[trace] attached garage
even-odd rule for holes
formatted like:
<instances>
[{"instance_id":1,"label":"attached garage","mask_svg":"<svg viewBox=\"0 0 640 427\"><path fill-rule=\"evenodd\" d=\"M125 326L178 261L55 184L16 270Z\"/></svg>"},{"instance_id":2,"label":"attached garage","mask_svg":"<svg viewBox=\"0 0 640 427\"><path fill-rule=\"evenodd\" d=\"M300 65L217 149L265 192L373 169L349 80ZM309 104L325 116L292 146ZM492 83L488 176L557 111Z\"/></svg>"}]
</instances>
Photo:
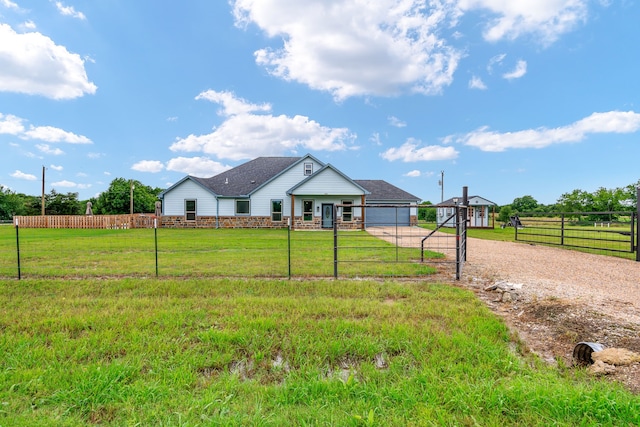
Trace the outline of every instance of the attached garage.
<instances>
[{"instance_id":1,"label":"attached garage","mask_svg":"<svg viewBox=\"0 0 640 427\"><path fill-rule=\"evenodd\" d=\"M365 227L376 226L392 226L396 225L401 226L411 226L410 207L386 206L372 206L370 207L365 207Z\"/></svg>"},{"instance_id":2,"label":"attached garage","mask_svg":"<svg viewBox=\"0 0 640 427\"><path fill-rule=\"evenodd\" d=\"M419 198L409 193L382 180L353 180L359 185L371 193L366 196L365 217L365 227L380 226L412 226L417 224L417 205L420 201Z\"/></svg>"}]
</instances>

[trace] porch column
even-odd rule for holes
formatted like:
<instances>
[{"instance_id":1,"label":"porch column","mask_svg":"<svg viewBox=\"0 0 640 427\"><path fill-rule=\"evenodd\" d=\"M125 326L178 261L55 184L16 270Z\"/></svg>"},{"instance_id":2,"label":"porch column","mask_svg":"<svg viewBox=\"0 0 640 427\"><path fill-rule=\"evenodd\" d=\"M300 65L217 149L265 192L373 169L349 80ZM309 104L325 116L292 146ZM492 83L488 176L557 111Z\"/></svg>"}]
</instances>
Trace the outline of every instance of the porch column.
<instances>
[{"instance_id":1,"label":"porch column","mask_svg":"<svg viewBox=\"0 0 640 427\"><path fill-rule=\"evenodd\" d=\"M291 211L290 216L291 226L291 230L294 230L295 226L295 220L294 222L295 216L294 218L295 206L295 195L293 194L291 194Z\"/></svg>"}]
</instances>

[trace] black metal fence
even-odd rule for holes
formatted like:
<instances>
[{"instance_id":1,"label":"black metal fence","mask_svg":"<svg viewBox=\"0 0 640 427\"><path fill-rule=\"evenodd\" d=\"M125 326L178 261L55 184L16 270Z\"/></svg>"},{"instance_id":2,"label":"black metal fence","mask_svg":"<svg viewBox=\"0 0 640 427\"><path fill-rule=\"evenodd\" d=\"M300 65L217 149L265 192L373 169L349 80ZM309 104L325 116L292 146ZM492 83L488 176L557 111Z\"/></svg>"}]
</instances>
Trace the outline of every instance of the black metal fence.
<instances>
[{"instance_id":1,"label":"black metal fence","mask_svg":"<svg viewBox=\"0 0 640 427\"><path fill-rule=\"evenodd\" d=\"M561 213L548 212L544 213L524 213L512 218L511 223L515 230L515 240L523 242L562 246L600 254L614 253L620 256L640 261L640 255L638 251L638 240L640 236L638 228L638 212L583 212Z\"/></svg>"},{"instance_id":2,"label":"black metal fence","mask_svg":"<svg viewBox=\"0 0 640 427\"><path fill-rule=\"evenodd\" d=\"M432 239L426 247L420 247L420 240L431 231L416 226L397 223L391 225L369 223L365 229L337 228L339 222L333 217L334 228L326 230L293 231L287 228L238 229L66 229L20 228L14 225L0 225L0 278L63 278L194 277L262 277L285 278L327 277L424 277L436 273L448 272L459 266L457 262L457 237L449 234ZM407 205L384 208L406 210ZM336 205L333 210L335 216L338 210Z\"/></svg>"},{"instance_id":3,"label":"black metal fence","mask_svg":"<svg viewBox=\"0 0 640 427\"><path fill-rule=\"evenodd\" d=\"M436 208L435 206L417 205L337 205L334 220L334 276L338 277L344 269L354 269L361 271L382 267L387 264L394 265L395 272L418 268L422 274L443 273L454 275L456 279L460 279L463 264L459 255L465 252L459 248L461 242L465 243L464 248L466 252L466 241L461 241L456 235L439 231L437 227L433 230L417 226L417 209ZM349 231L350 225L337 220L337 212L341 212L345 209L363 209L366 226L366 233ZM377 237L376 241L370 240L371 235ZM380 241L388 243L384 247Z\"/></svg>"}]
</instances>

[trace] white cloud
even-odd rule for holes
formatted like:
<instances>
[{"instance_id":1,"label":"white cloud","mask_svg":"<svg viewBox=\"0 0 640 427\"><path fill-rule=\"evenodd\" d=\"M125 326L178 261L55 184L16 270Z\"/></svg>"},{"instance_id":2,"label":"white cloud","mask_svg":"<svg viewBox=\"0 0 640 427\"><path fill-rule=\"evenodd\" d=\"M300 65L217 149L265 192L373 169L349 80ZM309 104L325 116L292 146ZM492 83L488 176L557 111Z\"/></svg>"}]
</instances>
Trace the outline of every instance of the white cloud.
<instances>
[{"instance_id":1,"label":"white cloud","mask_svg":"<svg viewBox=\"0 0 640 427\"><path fill-rule=\"evenodd\" d=\"M43 126L35 127L31 126L29 130L23 133L22 139L35 139L50 142L64 142L74 144L92 144L91 140L85 136L76 134L51 126Z\"/></svg>"},{"instance_id":2,"label":"white cloud","mask_svg":"<svg viewBox=\"0 0 640 427\"><path fill-rule=\"evenodd\" d=\"M63 181L59 181L51 183L51 187L56 188L67 188L86 189L91 188L92 184L84 184L66 180L61 180Z\"/></svg>"},{"instance_id":3,"label":"white cloud","mask_svg":"<svg viewBox=\"0 0 640 427\"><path fill-rule=\"evenodd\" d=\"M374 133L373 133L369 139L373 144L377 146L381 146L383 145L381 141L380 134L376 132Z\"/></svg>"},{"instance_id":4,"label":"white cloud","mask_svg":"<svg viewBox=\"0 0 640 427\"><path fill-rule=\"evenodd\" d=\"M505 39L512 40L531 33L545 45L555 42L563 34L572 30L579 24L586 21L588 0L547 0L525 1L495 0L458 0L458 6L462 12L478 9L484 9L493 12L494 16L486 26L483 36L485 40L493 42Z\"/></svg>"},{"instance_id":5,"label":"white cloud","mask_svg":"<svg viewBox=\"0 0 640 427\"><path fill-rule=\"evenodd\" d=\"M495 65L501 65L506 57L508 55L504 54L500 54L491 58L487 66L487 71L491 74Z\"/></svg>"},{"instance_id":6,"label":"white cloud","mask_svg":"<svg viewBox=\"0 0 640 427\"><path fill-rule=\"evenodd\" d=\"M423 174L418 170L412 170L405 174L404 175L404 176L411 177L419 177Z\"/></svg>"},{"instance_id":7,"label":"white cloud","mask_svg":"<svg viewBox=\"0 0 640 427\"><path fill-rule=\"evenodd\" d=\"M20 135L24 131L24 127L22 123L23 119L20 118L13 115L4 115L0 112L0 134Z\"/></svg>"},{"instance_id":8,"label":"white cloud","mask_svg":"<svg viewBox=\"0 0 640 427\"><path fill-rule=\"evenodd\" d=\"M9 0L0 0L0 5L1 5L6 8L10 9L14 9L18 10L19 8L19 7L16 3Z\"/></svg>"},{"instance_id":9,"label":"white cloud","mask_svg":"<svg viewBox=\"0 0 640 427\"><path fill-rule=\"evenodd\" d=\"M473 89L486 90L487 88L486 84L483 82L481 78L473 75L468 84L468 88Z\"/></svg>"},{"instance_id":10,"label":"white cloud","mask_svg":"<svg viewBox=\"0 0 640 427\"><path fill-rule=\"evenodd\" d=\"M225 165L205 157L194 157L190 158L182 157L178 157L172 159L167 162L167 170L179 172L199 177L211 177L227 170L231 169L231 166Z\"/></svg>"},{"instance_id":11,"label":"white cloud","mask_svg":"<svg viewBox=\"0 0 640 427\"><path fill-rule=\"evenodd\" d=\"M420 147L419 142L413 139L409 139L402 146L390 148L380 155L381 157L389 161L393 161L400 160L404 162L428 161L443 160L457 159L459 152L450 146L428 146Z\"/></svg>"},{"instance_id":12,"label":"white cloud","mask_svg":"<svg viewBox=\"0 0 640 427\"><path fill-rule=\"evenodd\" d=\"M159 161L148 160L144 160L136 163L130 168L137 171L144 172L156 173L164 170L164 164Z\"/></svg>"},{"instance_id":13,"label":"white cloud","mask_svg":"<svg viewBox=\"0 0 640 427\"><path fill-rule=\"evenodd\" d=\"M15 172L11 174L12 177L25 180L34 181L38 179L35 175L24 173L19 170L16 170Z\"/></svg>"},{"instance_id":14,"label":"white cloud","mask_svg":"<svg viewBox=\"0 0 640 427\"><path fill-rule=\"evenodd\" d=\"M394 116L389 116L388 119L390 125L395 127L402 128L407 126L406 122L403 121Z\"/></svg>"},{"instance_id":15,"label":"white cloud","mask_svg":"<svg viewBox=\"0 0 640 427\"><path fill-rule=\"evenodd\" d=\"M86 16L81 12L76 11L74 7L72 6L66 6L61 2L55 2L55 5L58 10L61 14L66 16L70 16L77 19L84 20L86 19Z\"/></svg>"},{"instance_id":16,"label":"white cloud","mask_svg":"<svg viewBox=\"0 0 640 427\"><path fill-rule=\"evenodd\" d=\"M92 152L87 154L87 157L91 159L98 159L103 157L106 155L103 153L98 153Z\"/></svg>"},{"instance_id":17,"label":"white cloud","mask_svg":"<svg viewBox=\"0 0 640 427\"><path fill-rule=\"evenodd\" d=\"M53 155L60 155L65 154L63 153L65 152L58 148L53 148L47 144L36 144L36 148L40 151L46 154Z\"/></svg>"},{"instance_id":18,"label":"white cloud","mask_svg":"<svg viewBox=\"0 0 640 427\"><path fill-rule=\"evenodd\" d=\"M62 171L64 169L63 166L53 165L54 164L50 165L50 168L57 171Z\"/></svg>"},{"instance_id":19,"label":"white cloud","mask_svg":"<svg viewBox=\"0 0 640 427\"><path fill-rule=\"evenodd\" d=\"M24 30L34 30L38 27L37 26L33 21L29 20L19 25L19 29L20 28Z\"/></svg>"},{"instance_id":20,"label":"white cloud","mask_svg":"<svg viewBox=\"0 0 640 427\"><path fill-rule=\"evenodd\" d=\"M258 25L269 37L284 40L280 49L266 48L255 51L256 62L266 68L273 75L289 81L296 81L314 89L330 92L338 102L350 97L367 95L390 96L406 92L437 94L450 84L462 54L438 35L449 29L456 18L457 11L452 2L427 2L420 0L335 1L313 0L298 3L287 0L237 0L233 3L237 26Z\"/></svg>"},{"instance_id":21,"label":"white cloud","mask_svg":"<svg viewBox=\"0 0 640 427\"><path fill-rule=\"evenodd\" d=\"M83 59L77 54L71 53L63 46L57 45L48 37L36 32L30 32L22 34L16 33L8 24L0 24L0 91L40 95L54 99L71 99L96 92L97 86L88 80Z\"/></svg>"},{"instance_id":22,"label":"white cloud","mask_svg":"<svg viewBox=\"0 0 640 427\"><path fill-rule=\"evenodd\" d=\"M78 185L74 182L69 181L65 180L61 180L63 181L59 181L51 183L51 186L54 187L75 188Z\"/></svg>"},{"instance_id":23,"label":"white cloud","mask_svg":"<svg viewBox=\"0 0 640 427\"><path fill-rule=\"evenodd\" d=\"M527 62L523 60L519 60L516 65L514 70L510 72L503 74L503 78L508 79L508 80L520 78L524 76L526 74L527 70Z\"/></svg>"},{"instance_id":24,"label":"white cloud","mask_svg":"<svg viewBox=\"0 0 640 427\"><path fill-rule=\"evenodd\" d=\"M633 133L640 130L640 114L632 111L624 112L613 111L602 113L595 113L585 118L566 126L551 129L545 128L529 129L520 131L503 133L491 131L486 127L484 127L457 138L457 142L470 146L476 147L483 151L492 152L501 152L508 149L521 148L543 148L553 144L578 142L584 140L589 134L600 133Z\"/></svg>"},{"instance_id":25,"label":"white cloud","mask_svg":"<svg viewBox=\"0 0 640 427\"><path fill-rule=\"evenodd\" d=\"M195 99L198 100L203 99L222 105L223 109L219 111L219 115L224 116L228 116L258 112L271 112L271 105L266 103L261 105L252 104L241 98L236 97L234 93L226 91L220 92L209 90L199 94Z\"/></svg>"},{"instance_id":26,"label":"white cloud","mask_svg":"<svg viewBox=\"0 0 640 427\"><path fill-rule=\"evenodd\" d=\"M25 130L23 123L24 119L18 117L13 115L5 115L0 112L0 134L8 134L17 136L25 140L39 140L52 143L63 142L74 144L92 144L91 140L85 136L76 134L51 126L37 126L39 127L30 126L29 130Z\"/></svg>"},{"instance_id":27,"label":"white cloud","mask_svg":"<svg viewBox=\"0 0 640 427\"><path fill-rule=\"evenodd\" d=\"M210 134L200 135L190 135L185 138L179 138L170 147L170 151L201 152L214 155L220 158L235 160L249 159L261 156L281 155L299 150L314 150L337 151L347 149L347 144L355 140L355 135L345 128L327 128L304 116L289 117L284 115L274 116L270 114L258 115L250 112L267 110L266 104L259 106L247 102L239 98L231 97L225 92L221 93L210 91L206 98L201 94L198 98L208 99L223 104L223 109L218 113L228 115L223 123Z\"/></svg>"}]
</instances>

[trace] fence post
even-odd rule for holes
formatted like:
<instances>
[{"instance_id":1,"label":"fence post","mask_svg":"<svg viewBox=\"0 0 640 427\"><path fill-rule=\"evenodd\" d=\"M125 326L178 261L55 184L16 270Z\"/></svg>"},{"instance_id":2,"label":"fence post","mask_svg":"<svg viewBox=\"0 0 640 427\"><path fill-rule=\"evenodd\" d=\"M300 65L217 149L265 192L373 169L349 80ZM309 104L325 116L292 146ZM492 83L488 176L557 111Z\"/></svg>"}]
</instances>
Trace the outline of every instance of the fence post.
<instances>
[{"instance_id":1,"label":"fence post","mask_svg":"<svg viewBox=\"0 0 640 427\"><path fill-rule=\"evenodd\" d=\"M288 246L287 244L288 252L288 278L290 281L291 277L291 217L289 217L287 223L287 238Z\"/></svg>"},{"instance_id":2,"label":"fence post","mask_svg":"<svg viewBox=\"0 0 640 427\"><path fill-rule=\"evenodd\" d=\"M334 203L333 214L333 218L334 240L334 279L338 279L338 236L337 213L337 208Z\"/></svg>"},{"instance_id":3,"label":"fence post","mask_svg":"<svg viewBox=\"0 0 640 427\"><path fill-rule=\"evenodd\" d=\"M637 222L636 225L637 230L636 239L636 261L640 262L640 248L638 247L640 244L640 187L639 185L636 189L637 192L636 197L637 212L636 217Z\"/></svg>"},{"instance_id":4,"label":"fence post","mask_svg":"<svg viewBox=\"0 0 640 427\"><path fill-rule=\"evenodd\" d=\"M462 263L461 256L461 244L460 240L461 218L461 213L460 206L456 203L454 210L456 221L455 220L456 230L455 241L456 247L455 252L456 250L456 280L460 280L461 276Z\"/></svg>"},{"instance_id":5,"label":"fence post","mask_svg":"<svg viewBox=\"0 0 640 427\"><path fill-rule=\"evenodd\" d=\"M19 225L17 217L15 220L16 237L17 257L18 280L21 280L21 268L20 255L19 234Z\"/></svg>"},{"instance_id":6,"label":"fence post","mask_svg":"<svg viewBox=\"0 0 640 427\"><path fill-rule=\"evenodd\" d=\"M467 231L470 223L469 212L468 190L468 186L463 186L462 191L462 196L463 210L465 221L463 230L464 236L463 241L461 242L464 253L463 258L463 262L467 262Z\"/></svg>"},{"instance_id":7,"label":"fence post","mask_svg":"<svg viewBox=\"0 0 640 427\"><path fill-rule=\"evenodd\" d=\"M563 212L561 215L561 234L560 245L563 246L564 244L564 240L565 222L565 215Z\"/></svg>"},{"instance_id":8,"label":"fence post","mask_svg":"<svg viewBox=\"0 0 640 427\"><path fill-rule=\"evenodd\" d=\"M154 218L154 231L155 251L155 267L156 277L157 279L159 275L158 270L158 249L157 228L157 218Z\"/></svg>"}]
</instances>

